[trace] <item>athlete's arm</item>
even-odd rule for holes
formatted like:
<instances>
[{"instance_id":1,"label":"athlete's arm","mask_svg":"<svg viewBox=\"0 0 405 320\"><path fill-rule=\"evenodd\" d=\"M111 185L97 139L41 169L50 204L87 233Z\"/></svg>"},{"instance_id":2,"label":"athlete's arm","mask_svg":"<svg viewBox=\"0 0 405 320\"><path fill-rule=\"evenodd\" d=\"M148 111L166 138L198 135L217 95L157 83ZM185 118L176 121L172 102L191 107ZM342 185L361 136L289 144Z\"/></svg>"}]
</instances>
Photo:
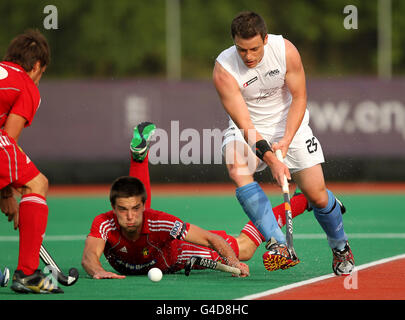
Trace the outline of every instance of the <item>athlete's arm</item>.
<instances>
[{"instance_id":1,"label":"athlete's arm","mask_svg":"<svg viewBox=\"0 0 405 320\"><path fill-rule=\"evenodd\" d=\"M290 144L302 122L307 106L307 98L305 74L300 55L295 46L289 41L285 39L286 61L286 72L285 81L292 96L292 102L290 106L287 118L286 128L284 136L278 143L273 145L273 149L281 149L285 157Z\"/></svg>"},{"instance_id":2,"label":"athlete's arm","mask_svg":"<svg viewBox=\"0 0 405 320\"><path fill-rule=\"evenodd\" d=\"M4 129L10 137L11 137L17 142L20 135L25 125L27 120L23 117L19 115L12 113L8 115L6 122L4 126Z\"/></svg>"},{"instance_id":3,"label":"athlete's arm","mask_svg":"<svg viewBox=\"0 0 405 320\"><path fill-rule=\"evenodd\" d=\"M216 62L213 73L213 78L214 84L224 108L231 118L242 132L247 143L252 146L258 141L263 140L263 137L256 130L250 118L249 112L238 85L233 76L228 72L217 62ZM283 182L284 176L285 174L289 180L291 177L288 168L276 158L272 152L266 152L264 155L263 160L270 168L273 176L281 186Z\"/></svg>"},{"instance_id":4,"label":"athlete's arm","mask_svg":"<svg viewBox=\"0 0 405 320\"><path fill-rule=\"evenodd\" d=\"M16 199L14 198L13 191L11 186L7 186L1 190L0 208L2 212L8 217L8 221L14 221L14 227L15 231L18 227L19 221L19 208ZM18 142L19 137L25 125L27 120L23 117L14 113L10 113L8 116L4 126L4 129L11 138Z\"/></svg>"},{"instance_id":5,"label":"athlete's arm","mask_svg":"<svg viewBox=\"0 0 405 320\"><path fill-rule=\"evenodd\" d=\"M88 236L85 242L85 246L84 248L82 260L82 265L86 272L95 279L121 279L125 278L125 276L104 270L101 264L100 259L105 247L105 242L103 239L90 236Z\"/></svg>"},{"instance_id":6,"label":"athlete's arm","mask_svg":"<svg viewBox=\"0 0 405 320\"><path fill-rule=\"evenodd\" d=\"M249 269L247 265L240 263L233 250L230 246L224 239L217 235L201 228L195 225L190 224L190 227L186 236L185 241L211 248L217 252L224 260L228 265L236 267L242 271L241 276L249 276Z\"/></svg>"}]
</instances>

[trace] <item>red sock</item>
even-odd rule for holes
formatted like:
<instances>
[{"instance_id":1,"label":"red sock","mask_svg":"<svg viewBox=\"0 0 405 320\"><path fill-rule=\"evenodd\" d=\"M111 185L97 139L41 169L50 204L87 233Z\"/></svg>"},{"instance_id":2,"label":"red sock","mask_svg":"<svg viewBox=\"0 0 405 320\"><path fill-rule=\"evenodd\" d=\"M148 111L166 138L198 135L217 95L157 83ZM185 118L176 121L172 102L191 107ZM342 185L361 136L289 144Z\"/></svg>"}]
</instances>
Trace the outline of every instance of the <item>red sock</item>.
<instances>
[{"instance_id":1,"label":"red sock","mask_svg":"<svg viewBox=\"0 0 405 320\"><path fill-rule=\"evenodd\" d=\"M303 194L298 194L300 195L293 196L290 200L291 205L292 217L293 218L301 214L306 210L307 210L308 204L307 200ZM284 204L281 204L273 208L273 212L280 227L280 228L284 226L286 222L285 213L285 209Z\"/></svg>"},{"instance_id":2,"label":"red sock","mask_svg":"<svg viewBox=\"0 0 405 320\"><path fill-rule=\"evenodd\" d=\"M40 249L46 229L48 214L48 208L46 200L43 196L32 193L24 195L21 199L19 207L19 256L17 269L23 271L25 275L31 275L39 267L39 255Z\"/></svg>"},{"instance_id":3,"label":"red sock","mask_svg":"<svg viewBox=\"0 0 405 320\"><path fill-rule=\"evenodd\" d=\"M292 216L293 218L303 213L307 208L308 204L307 200L303 194L298 194L300 195L294 196L290 199L291 204ZM258 246L266 240L263 236L250 220L244 227L241 232L245 234ZM284 204L281 204L273 208L273 212L278 223L281 229L285 224L285 211Z\"/></svg>"},{"instance_id":4,"label":"red sock","mask_svg":"<svg viewBox=\"0 0 405 320\"><path fill-rule=\"evenodd\" d=\"M144 184L146 191L147 195L147 199L145 205L146 209L151 207L151 194L150 179L149 175L148 158L149 153L142 162L137 162L132 159L132 156L131 158L129 175L138 179Z\"/></svg>"},{"instance_id":5,"label":"red sock","mask_svg":"<svg viewBox=\"0 0 405 320\"><path fill-rule=\"evenodd\" d=\"M265 242L265 238L264 237L252 222L253 221L249 221L244 227L241 232L248 236L258 247L262 242Z\"/></svg>"},{"instance_id":6,"label":"red sock","mask_svg":"<svg viewBox=\"0 0 405 320\"><path fill-rule=\"evenodd\" d=\"M292 211L292 216L293 218L305 212L308 208L308 202L304 195L303 194L299 194L299 195L294 196L290 199Z\"/></svg>"}]
</instances>

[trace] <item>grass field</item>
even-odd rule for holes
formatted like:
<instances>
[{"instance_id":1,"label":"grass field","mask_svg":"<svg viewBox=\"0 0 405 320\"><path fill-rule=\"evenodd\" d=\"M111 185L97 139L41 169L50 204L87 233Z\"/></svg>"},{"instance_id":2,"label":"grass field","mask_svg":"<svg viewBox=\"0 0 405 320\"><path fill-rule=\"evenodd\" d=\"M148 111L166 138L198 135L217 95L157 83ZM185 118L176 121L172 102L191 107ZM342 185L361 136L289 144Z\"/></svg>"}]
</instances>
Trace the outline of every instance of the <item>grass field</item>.
<instances>
[{"instance_id":1,"label":"grass field","mask_svg":"<svg viewBox=\"0 0 405 320\"><path fill-rule=\"evenodd\" d=\"M145 276L130 276L123 280L94 280L87 276L80 263L85 239L94 216L110 209L107 196L93 196L88 197L80 196L49 196L48 201L50 211L44 244L55 260L66 273L70 267L79 268L80 278L74 286L63 288L65 293L61 295L17 295L9 288L0 288L0 300L166 300L224 300L235 299L292 283L332 273L331 265L332 255L325 237L312 212L306 212L294 220L294 242L296 250L302 262L295 267L284 271L267 272L263 267L261 258L265 246L260 247L252 260L248 262L252 276L246 278L234 278L227 274L211 270L194 271L188 278L182 272L164 276L160 283L153 283ZM361 194L337 193L349 211L344 216L344 224L358 265L383 258L405 253L405 220L402 216L405 212L404 194ZM184 220L208 229L226 230L228 233L237 235L247 220L235 197L231 195L179 195L173 196L155 195L152 200L152 207L176 215ZM0 220L0 269L8 266L12 274L17 264L18 254L18 235L3 215ZM282 194L270 194L269 198L274 206L282 201ZM106 270L112 270L103 257L103 264Z\"/></svg>"}]
</instances>

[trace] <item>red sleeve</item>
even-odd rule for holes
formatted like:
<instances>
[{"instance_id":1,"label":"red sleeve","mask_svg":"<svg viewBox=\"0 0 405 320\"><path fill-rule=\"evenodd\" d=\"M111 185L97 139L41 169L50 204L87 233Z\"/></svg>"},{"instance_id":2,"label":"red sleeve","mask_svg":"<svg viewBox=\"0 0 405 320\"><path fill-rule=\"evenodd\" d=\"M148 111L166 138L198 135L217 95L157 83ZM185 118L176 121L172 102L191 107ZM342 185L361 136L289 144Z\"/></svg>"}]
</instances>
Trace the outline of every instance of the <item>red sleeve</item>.
<instances>
[{"instance_id":1,"label":"red sleeve","mask_svg":"<svg viewBox=\"0 0 405 320\"><path fill-rule=\"evenodd\" d=\"M100 238L106 241L108 237L109 231L114 230L116 229L114 221L114 219L106 213L99 215L95 217L91 226L89 236Z\"/></svg>"},{"instance_id":2,"label":"red sleeve","mask_svg":"<svg viewBox=\"0 0 405 320\"><path fill-rule=\"evenodd\" d=\"M95 217L92 223L90 230L89 236L95 237L98 238L102 238L100 231L100 225L102 222L104 220L99 217L101 216L96 216L98 217Z\"/></svg>"},{"instance_id":3,"label":"red sleeve","mask_svg":"<svg viewBox=\"0 0 405 320\"><path fill-rule=\"evenodd\" d=\"M163 212L151 209L145 210L146 216L145 214L147 224L146 224L151 232L164 231L169 233L171 237L175 239L184 240L190 228L190 224L183 221L179 218L170 214Z\"/></svg>"},{"instance_id":4,"label":"red sleeve","mask_svg":"<svg viewBox=\"0 0 405 320\"><path fill-rule=\"evenodd\" d=\"M190 224L188 223L186 223L180 220L176 220L170 234L173 238L181 240L185 240L185 238L189 230L190 226Z\"/></svg>"},{"instance_id":5,"label":"red sleeve","mask_svg":"<svg viewBox=\"0 0 405 320\"><path fill-rule=\"evenodd\" d=\"M38 88L33 84L27 83L24 89L18 97L15 102L10 111L10 113L16 114L21 116L25 118L28 122L24 126L30 126L33 120L40 103L40 96Z\"/></svg>"}]
</instances>

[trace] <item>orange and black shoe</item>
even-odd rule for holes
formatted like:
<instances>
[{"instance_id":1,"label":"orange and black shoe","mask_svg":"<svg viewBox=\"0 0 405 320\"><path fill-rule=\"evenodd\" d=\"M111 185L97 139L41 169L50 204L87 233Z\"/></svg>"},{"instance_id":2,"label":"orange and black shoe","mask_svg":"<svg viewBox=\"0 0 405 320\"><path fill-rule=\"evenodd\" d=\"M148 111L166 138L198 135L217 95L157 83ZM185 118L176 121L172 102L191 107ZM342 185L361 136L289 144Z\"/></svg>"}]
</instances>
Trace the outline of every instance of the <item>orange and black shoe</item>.
<instances>
[{"instance_id":1,"label":"orange and black shoe","mask_svg":"<svg viewBox=\"0 0 405 320\"><path fill-rule=\"evenodd\" d=\"M280 269L284 270L294 266L298 264L300 260L292 254L285 244L279 243L273 238L266 244L266 249L270 250L263 254L263 263L267 271L274 271Z\"/></svg>"},{"instance_id":2,"label":"orange and black shoe","mask_svg":"<svg viewBox=\"0 0 405 320\"><path fill-rule=\"evenodd\" d=\"M64 293L64 291L58 287L57 280L52 278L51 275L45 275L41 270L37 269L32 275L26 275L20 270L16 270L13 275L11 289L18 293Z\"/></svg>"}]
</instances>

